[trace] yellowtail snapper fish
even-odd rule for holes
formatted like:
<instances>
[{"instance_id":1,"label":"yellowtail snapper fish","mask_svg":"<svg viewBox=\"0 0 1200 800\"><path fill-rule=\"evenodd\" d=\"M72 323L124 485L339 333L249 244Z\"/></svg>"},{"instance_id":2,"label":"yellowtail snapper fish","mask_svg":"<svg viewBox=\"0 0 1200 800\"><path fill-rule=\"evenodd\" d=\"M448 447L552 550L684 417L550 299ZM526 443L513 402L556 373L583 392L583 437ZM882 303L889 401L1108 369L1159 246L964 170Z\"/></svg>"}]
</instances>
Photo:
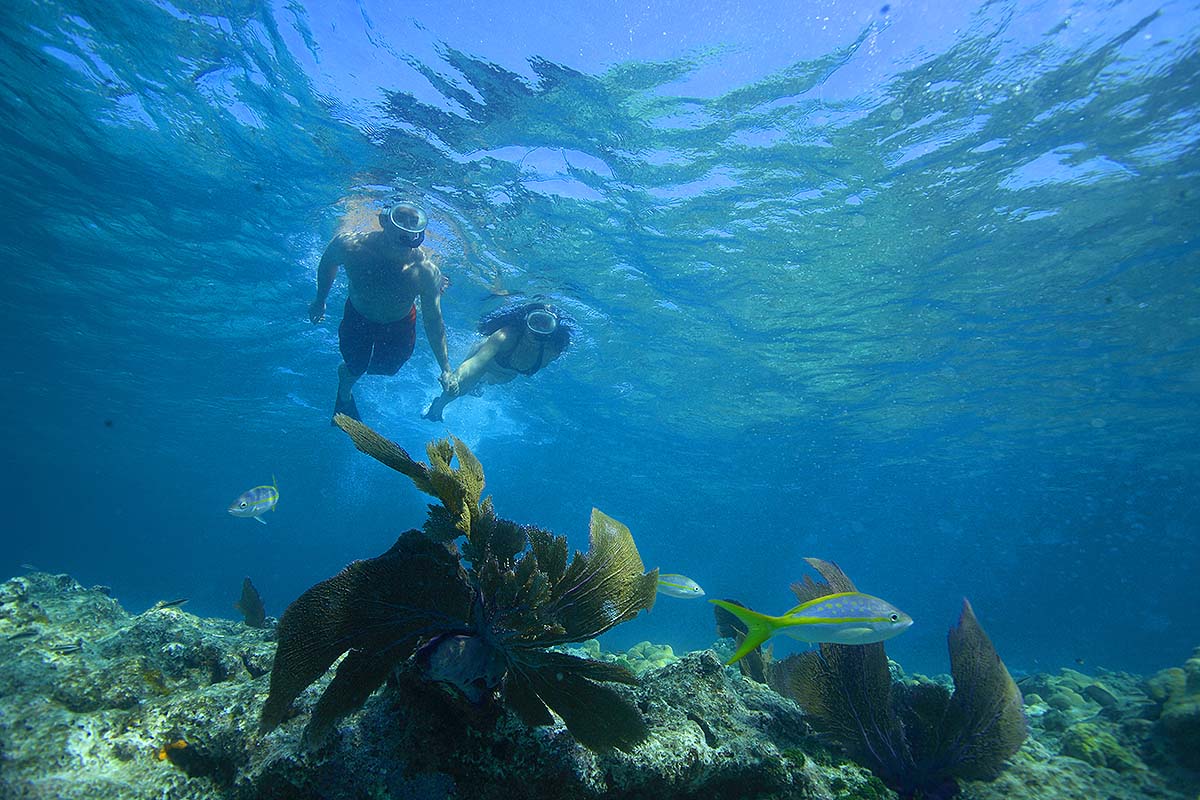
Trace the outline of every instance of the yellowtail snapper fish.
<instances>
[{"instance_id":1,"label":"yellowtail snapper fish","mask_svg":"<svg viewBox=\"0 0 1200 800\"><path fill-rule=\"evenodd\" d=\"M261 515L274 509L279 499L279 494L274 476L272 476L273 483L269 486L264 485L255 487L241 494L228 508L228 513L234 516L243 518L251 517L263 524L267 524Z\"/></svg>"},{"instance_id":2,"label":"yellowtail snapper fish","mask_svg":"<svg viewBox=\"0 0 1200 800\"><path fill-rule=\"evenodd\" d=\"M913 624L912 618L885 600L857 592L843 592L820 597L797 606L780 616L769 616L721 599L709 601L730 612L747 625L747 633L740 647L726 663L733 664L778 632L803 642L860 645L884 641L898 635Z\"/></svg>"},{"instance_id":3,"label":"yellowtail snapper fish","mask_svg":"<svg viewBox=\"0 0 1200 800\"><path fill-rule=\"evenodd\" d=\"M695 581L683 575L667 573L658 575L657 592L664 595L677 598L693 598L705 596L705 592Z\"/></svg>"}]
</instances>

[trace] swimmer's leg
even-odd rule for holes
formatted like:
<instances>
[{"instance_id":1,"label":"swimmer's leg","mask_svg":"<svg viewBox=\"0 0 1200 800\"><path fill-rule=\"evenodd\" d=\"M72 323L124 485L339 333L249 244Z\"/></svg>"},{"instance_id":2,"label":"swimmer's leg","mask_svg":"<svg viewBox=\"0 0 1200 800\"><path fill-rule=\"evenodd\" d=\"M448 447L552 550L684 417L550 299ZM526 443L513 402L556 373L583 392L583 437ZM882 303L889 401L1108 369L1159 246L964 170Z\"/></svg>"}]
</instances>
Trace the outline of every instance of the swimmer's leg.
<instances>
[{"instance_id":1,"label":"swimmer's leg","mask_svg":"<svg viewBox=\"0 0 1200 800\"><path fill-rule=\"evenodd\" d=\"M344 362L338 366L338 401L349 402L352 398L352 387L361 376L361 374L353 374Z\"/></svg>"},{"instance_id":2,"label":"swimmer's leg","mask_svg":"<svg viewBox=\"0 0 1200 800\"><path fill-rule=\"evenodd\" d=\"M344 362L338 366L338 386L334 413L344 413L356 419L360 419L352 393L353 384L367 371L372 359L375 335L375 326L358 312L347 299L342 321L339 327L339 348Z\"/></svg>"},{"instance_id":3,"label":"swimmer's leg","mask_svg":"<svg viewBox=\"0 0 1200 800\"><path fill-rule=\"evenodd\" d=\"M343 413L357 420L361 420L352 392L352 387L360 375L353 375L344 363L339 365L338 372L339 382L335 406L334 414Z\"/></svg>"}]
</instances>

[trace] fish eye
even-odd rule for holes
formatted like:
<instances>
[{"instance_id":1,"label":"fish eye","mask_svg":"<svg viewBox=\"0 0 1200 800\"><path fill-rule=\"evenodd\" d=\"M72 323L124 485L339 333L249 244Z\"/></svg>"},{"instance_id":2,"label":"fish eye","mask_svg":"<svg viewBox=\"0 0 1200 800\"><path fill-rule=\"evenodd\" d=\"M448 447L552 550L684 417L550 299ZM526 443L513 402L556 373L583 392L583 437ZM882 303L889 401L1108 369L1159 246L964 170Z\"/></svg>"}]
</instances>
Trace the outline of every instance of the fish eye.
<instances>
[{"instance_id":1,"label":"fish eye","mask_svg":"<svg viewBox=\"0 0 1200 800\"><path fill-rule=\"evenodd\" d=\"M242 503L241 501L240 507L244 508L247 507L247 503L243 501Z\"/></svg>"},{"instance_id":2,"label":"fish eye","mask_svg":"<svg viewBox=\"0 0 1200 800\"><path fill-rule=\"evenodd\" d=\"M892 613L890 616L890 620L893 622L897 622L899 618L897 613Z\"/></svg>"}]
</instances>

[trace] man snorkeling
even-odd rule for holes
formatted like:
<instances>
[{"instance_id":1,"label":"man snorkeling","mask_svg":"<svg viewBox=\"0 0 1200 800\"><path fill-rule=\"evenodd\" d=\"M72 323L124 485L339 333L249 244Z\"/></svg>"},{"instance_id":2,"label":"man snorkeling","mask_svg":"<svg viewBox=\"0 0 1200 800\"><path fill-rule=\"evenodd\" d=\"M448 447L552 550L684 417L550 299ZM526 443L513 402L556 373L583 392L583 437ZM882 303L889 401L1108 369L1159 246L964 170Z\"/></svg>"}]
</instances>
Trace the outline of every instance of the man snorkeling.
<instances>
[{"instance_id":1,"label":"man snorkeling","mask_svg":"<svg viewBox=\"0 0 1200 800\"><path fill-rule=\"evenodd\" d=\"M449 383L423 414L427 420L441 421L444 408L456 398L475 389L481 383L499 384L510 381L518 375L532 376L563 353L571 339L570 322L555 307L542 303L528 303L506 306L483 318L478 325L478 332L487 337L474 345L463 362L454 372Z\"/></svg>"},{"instance_id":2,"label":"man snorkeling","mask_svg":"<svg viewBox=\"0 0 1200 800\"><path fill-rule=\"evenodd\" d=\"M421 247L427 224L426 214L413 203L399 202L378 215L381 230L338 234L328 245L318 267L316 296L309 308L309 318L315 325L324 319L327 298L340 265L345 268L350 288L339 330L339 348L344 361L338 368L339 381L334 413L342 413L360 419L351 388L364 373L394 375L413 353L416 337L416 297L420 295L423 325L431 348L441 368L440 383L446 392L457 389L450 367L445 330L440 305L443 278L427 248Z\"/></svg>"}]
</instances>

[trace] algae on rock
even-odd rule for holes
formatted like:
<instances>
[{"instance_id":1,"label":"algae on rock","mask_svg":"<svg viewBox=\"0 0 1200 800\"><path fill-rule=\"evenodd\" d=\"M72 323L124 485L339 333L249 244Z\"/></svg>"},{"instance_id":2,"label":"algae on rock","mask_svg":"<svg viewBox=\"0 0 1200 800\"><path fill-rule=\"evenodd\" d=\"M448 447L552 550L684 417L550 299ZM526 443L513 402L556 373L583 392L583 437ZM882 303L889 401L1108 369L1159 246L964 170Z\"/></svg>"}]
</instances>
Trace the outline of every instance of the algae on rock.
<instances>
[{"instance_id":1,"label":"algae on rock","mask_svg":"<svg viewBox=\"0 0 1200 800\"><path fill-rule=\"evenodd\" d=\"M1079 759L1094 766L1103 767L1119 772L1144 770L1145 766L1138 757L1122 746L1112 734L1091 723L1077 723L1066 730L1063 736L1061 748L1062 755Z\"/></svg>"}]
</instances>

